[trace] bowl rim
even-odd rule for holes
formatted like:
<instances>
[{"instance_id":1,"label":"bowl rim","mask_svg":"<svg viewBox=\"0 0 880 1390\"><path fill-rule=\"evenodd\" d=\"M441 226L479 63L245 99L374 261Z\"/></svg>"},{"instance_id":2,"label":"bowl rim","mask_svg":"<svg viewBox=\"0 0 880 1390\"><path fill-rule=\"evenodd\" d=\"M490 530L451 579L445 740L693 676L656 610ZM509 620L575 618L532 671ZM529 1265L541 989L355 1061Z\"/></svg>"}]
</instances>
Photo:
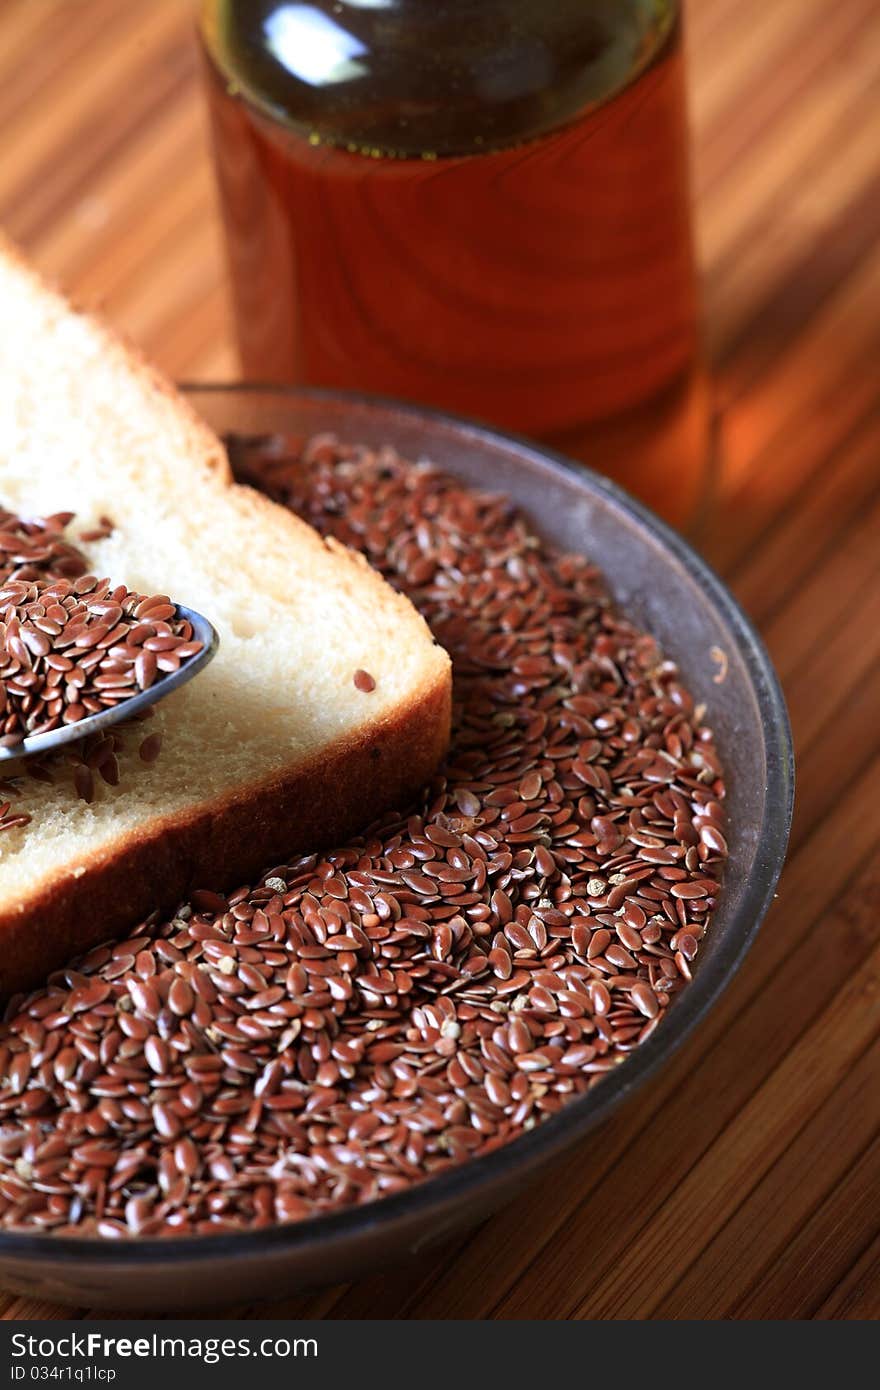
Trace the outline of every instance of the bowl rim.
<instances>
[{"instance_id":1,"label":"bowl rim","mask_svg":"<svg viewBox=\"0 0 880 1390\"><path fill-rule=\"evenodd\" d=\"M415 425L425 423L477 445L503 448L550 474L572 476L589 491L597 492L671 556L701 588L732 634L761 711L766 771L764 814L758 833L756 863L720 947L698 970L674 1006L675 1027L661 1027L598 1085L529 1131L489 1153L463 1162L400 1191L364 1204L254 1230L115 1241L102 1237L55 1236L50 1232L0 1232L0 1262L55 1265L104 1261L127 1270L146 1265L248 1260L261 1255L281 1257L314 1245L334 1246L424 1212L424 1216L450 1209L465 1195L471 1197L521 1170L523 1174L561 1152L604 1120L667 1062L714 1006L739 969L773 899L788 844L794 802L794 754L791 728L781 685L765 647L754 626L721 578L682 536L618 484L585 465L523 436L465 417L391 397L356 391L281 385L277 383L183 381L178 387L187 399L192 394L241 396L267 394L304 404L346 406L375 415L404 417Z\"/></svg>"}]
</instances>

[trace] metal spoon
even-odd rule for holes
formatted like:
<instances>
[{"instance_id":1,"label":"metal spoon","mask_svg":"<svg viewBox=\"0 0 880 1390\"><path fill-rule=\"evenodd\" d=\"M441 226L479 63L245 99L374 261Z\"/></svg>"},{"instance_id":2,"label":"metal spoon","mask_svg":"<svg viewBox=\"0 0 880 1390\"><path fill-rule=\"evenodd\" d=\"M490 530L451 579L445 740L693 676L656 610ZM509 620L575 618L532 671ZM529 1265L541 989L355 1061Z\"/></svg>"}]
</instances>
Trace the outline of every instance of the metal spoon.
<instances>
[{"instance_id":1,"label":"metal spoon","mask_svg":"<svg viewBox=\"0 0 880 1390\"><path fill-rule=\"evenodd\" d=\"M124 721L178 689L202 671L217 653L220 639L213 625L202 615L181 605L176 605L177 617L189 621L193 630L193 639L203 643L203 650L185 661L177 671L166 674L146 689L100 712L41 734L35 734L11 746L0 746L0 761L47 755L69 743L77 741L97 732L103 732L117 723Z\"/></svg>"}]
</instances>

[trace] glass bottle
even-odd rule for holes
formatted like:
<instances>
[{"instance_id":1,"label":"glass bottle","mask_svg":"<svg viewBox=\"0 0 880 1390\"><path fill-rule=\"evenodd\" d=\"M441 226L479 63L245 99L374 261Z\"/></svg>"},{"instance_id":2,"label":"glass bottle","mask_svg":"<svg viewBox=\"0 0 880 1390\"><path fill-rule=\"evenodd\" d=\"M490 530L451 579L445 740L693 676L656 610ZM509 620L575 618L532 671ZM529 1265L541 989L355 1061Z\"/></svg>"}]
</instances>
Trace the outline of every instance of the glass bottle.
<instances>
[{"instance_id":1,"label":"glass bottle","mask_svg":"<svg viewBox=\"0 0 880 1390\"><path fill-rule=\"evenodd\" d=\"M707 464L708 396L700 356L688 173L688 148L680 7L671 0L254 0L204 0L201 21L217 169L226 226L242 367L246 378L372 391L464 413L538 438L611 474L679 525L693 515Z\"/></svg>"}]
</instances>

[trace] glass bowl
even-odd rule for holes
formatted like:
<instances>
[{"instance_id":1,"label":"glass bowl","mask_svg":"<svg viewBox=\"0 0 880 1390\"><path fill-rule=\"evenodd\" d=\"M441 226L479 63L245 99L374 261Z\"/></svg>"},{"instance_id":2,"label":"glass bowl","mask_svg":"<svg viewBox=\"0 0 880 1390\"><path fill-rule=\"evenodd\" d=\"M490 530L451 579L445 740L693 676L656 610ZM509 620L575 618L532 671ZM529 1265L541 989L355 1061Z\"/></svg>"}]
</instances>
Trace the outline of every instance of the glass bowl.
<instances>
[{"instance_id":1,"label":"glass bowl","mask_svg":"<svg viewBox=\"0 0 880 1390\"><path fill-rule=\"evenodd\" d=\"M713 1005L738 969L772 898L788 841L793 797L793 750L785 705L773 668L758 635L723 583L683 539L612 482L529 442L444 414L359 395L269 387L204 385L186 388L192 404L220 434L305 436L330 430L346 441L394 445L409 459L426 458L480 488L504 492L523 508L542 535L564 549L584 552L601 567L621 608L658 638L697 700L705 700L727 776L729 861L711 931L703 942L692 982L682 991L660 1028L602 1083L533 1130L502 1148L377 1202L285 1225L242 1234L120 1241L0 1232L0 1283L28 1294L77 1305L166 1310L269 1296L351 1278L437 1243L481 1220L534 1178L540 1168L596 1127L655 1074ZM719 681L719 650L727 661L724 679Z\"/></svg>"}]
</instances>

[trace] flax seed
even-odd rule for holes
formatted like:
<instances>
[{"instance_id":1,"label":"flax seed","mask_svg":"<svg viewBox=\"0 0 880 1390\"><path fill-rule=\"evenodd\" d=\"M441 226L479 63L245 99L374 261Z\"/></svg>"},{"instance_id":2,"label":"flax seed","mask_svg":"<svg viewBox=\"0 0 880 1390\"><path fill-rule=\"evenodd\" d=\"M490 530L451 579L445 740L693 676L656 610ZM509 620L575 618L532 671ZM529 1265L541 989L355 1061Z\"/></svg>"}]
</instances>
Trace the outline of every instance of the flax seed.
<instances>
[{"instance_id":1,"label":"flax seed","mask_svg":"<svg viewBox=\"0 0 880 1390\"><path fill-rule=\"evenodd\" d=\"M418 802L389 814L337 851L297 858L227 897L203 888L170 919L150 922L12 1005L0 1030L0 1225L119 1239L260 1227L370 1200L507 1142L588 1091L652 1034L689 976L710 919L726 849L718 755L673 666L613 606L589 561L550 552L506 503L382 452L338 446L326 437L310 444L295 469L276 449L258 481L323 532L357 549L416 602L454 656L456 721L447 763ZM59 591L58 633L27 621L7 641L13 685L42 661L67 707L161 678L160 658L185 658L187 643L168 645L165 596L139 600L129 617L54 526L31 534L33 555L68 567L70 594L84 609L72 626ZM101 779L115 751L91 745L81 766ZM50 1180L22 1206L23 1160ZM0 798L0 831L15 814L15 788ZM6 575L25 595L44 570ZM0 567L16 549L0 517ZM52 1149L28 1149L36 1125ZM361 670L352 679L366 695L375 683Z\"/></svg>"}]
</instances>

